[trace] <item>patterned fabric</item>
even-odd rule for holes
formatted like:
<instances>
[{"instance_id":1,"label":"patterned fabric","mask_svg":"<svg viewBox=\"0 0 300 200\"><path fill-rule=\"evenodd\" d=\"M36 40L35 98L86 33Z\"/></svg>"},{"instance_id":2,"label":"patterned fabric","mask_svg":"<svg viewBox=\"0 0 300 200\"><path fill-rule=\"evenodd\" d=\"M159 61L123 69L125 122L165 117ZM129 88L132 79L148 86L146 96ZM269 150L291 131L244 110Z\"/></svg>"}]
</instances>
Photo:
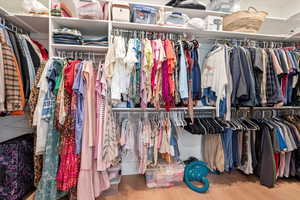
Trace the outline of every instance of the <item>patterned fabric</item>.
<instances>
[{"instance_id":1,"label":"patterned fabric","mask_svg":"<svg viewBox=\"0 0 300 200\"><path fill-rule=\"evenodd\" d=\"M39 68L36 74L36 78L32 88L31 91L29 99L30 116L30 122L28 123L32 124L33 118L33 114L34 114L38 99L39 92L39 88L37 86L40 80L42 73L43 72L46 65L46 62L43 62Z\"/></svg>"},{"instance_id":2,"label":"patterned fabric","mask_svg":"<svg viewBox=\"0 0 300 200\"><path fill-rule=\"evenodd\" d=\"M33 167L33 160L32 156L33 152L33 140L32 135L26 135L10 141L0 144L0 200L15 200L22 199L31 189L33 185L34 178Z\"/></svg>"},{"instance_id":3,"label":"patterned fabric","mask_svg":"<svg viewBox=\"0 0 300 200\"><path fill-rule=\"evenodd\" d=\"M56 104L55 103L52 111L51 118L49 121L48 134L47 132L46 148L44 156L44 166L41 179L38 185L35 198L37 200L55 200L66 195L65 193L60 192L57 190L56 177L58 169L59 161L59 154L60 134L54 125L56 121L54 113ZM59 74L63 67L63 61L61 60L55 59L56 65L54 66ZM52 95L53 98L56 99L56 95Z\"/></svg>"},{"instance_id":4,"label":"patterned fabric","mask_svg":"<svg viewBox=\"0 0 300 200\"><path fill-rule=\"evenodd\" d=\"M64 68L64 87L62 88L65 92L64 99L64 107L67 114L64 124L59 126L59 129L61 133L61 142L60 163L59 168L56 179L57 179L57 188L62 191L67 191L76 186L79 173L79 155L76 154L75 133L75 122L74 113L72 110L72 100L74 100L75 95L72 89L73 84L75 76L75 68L79 61L73 61Z\"/></svg>"},{"instance_id":5,"label":"patterned fabric","mask_svg":"<svg viewBox=\"0 0 300 200\"><path fill-rule=\"evenodd\" d=\"M274 71L271 55L268 55L267 72L266 92L267 99L267 103L273 105L278 103L281 101L279 91L279 85L275 70Z\"/></svg>"},{"instance_id":6,"label":"patterned fabric","mask_svg":"<svg viewBox=\"0 0 300 200\"><path fill-rule=\"evenodd\" d=\"M43 62L39 68L36 74L36 78L32 89L29 98L29 107L30 111L29 120L29 124L32 125L34 111L37 104L39 92L39 87L38 89L37 85L41 77L41 75L45 67L46 63L47 62ZM41 155L34 155L34 185L37 186L40 180L42 174L43 164L43 156ZM34 146L34 150L36 147L36 133L34 133L34 137L35 141Z\"/></svg>"},{"instance_id":7,"label":"patterned fabric","mask_svg":"<svg viewBox=\"0 0 300 200\"><path fill-rule=\"evenodd\" d=\"M49 121L51 117L52 111L54 107L54 103L55 103L51 95L51 93L49 90L46 95L43 103L42 114L42 119L46 121Z\"/></svg>"},{"instance_id":8,"label":"patterned fabric","mask_svg":"<svg viewBox=\"0 0 300 200\"><path fill-rule=\"evenodd\" d=\"M21 89L19 84L19 80L17 68L17 64L13 53L11 49L6 41L4 30L0 30L0 41L2 45L3 62L4 66L4 72L5 88L6 106L6 110L10 112L13 111L18 111L23 109L22 104L21 93Z\"/></svg>"},{"instance_id":9,"label":"patterned fabric","mask_svg":"<svg viewBox=\"0 0 300 200\"><path fill-rule=\"evenodd\" d=\"M103 140L103 147L102 152L103 158L103 162L106 163L106 167L109 168L111 164L115 162L115 161L118 157L119 154L118 149L117 127L115 119L113 116L111 108L112 107L111 92L111 88L110 84L108 84L108 88L107 90L105 106L107 110L106 115L104 120L106 123L104 127Z\"/></svg>"},{"instance_id":10,"label":"patterned fabric","mask_svg":"<svg viewBox=\"0 0 300 200\"><path fill-rule=\"evenodd\" d=\"M60 141L60 133L54 128L53 124L54 118L54 114L53 114L50 121L49 126L46 144L46 149L44 157L44 161L43 165L44 165L42 176L37 188L35 199L36 200L55 200L65 195L65 194L58 191L57 188L56 181L56 177L59 161L59 156L58 152Z\"/></svg>"}]
</instances>

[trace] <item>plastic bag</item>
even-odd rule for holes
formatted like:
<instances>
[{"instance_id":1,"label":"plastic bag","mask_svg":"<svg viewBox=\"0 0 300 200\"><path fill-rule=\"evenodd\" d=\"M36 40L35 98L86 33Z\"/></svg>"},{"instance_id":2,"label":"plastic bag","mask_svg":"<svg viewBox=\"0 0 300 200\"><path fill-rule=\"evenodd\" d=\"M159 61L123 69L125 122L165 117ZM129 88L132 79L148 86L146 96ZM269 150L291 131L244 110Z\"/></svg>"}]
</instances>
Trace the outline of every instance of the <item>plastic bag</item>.
<instances>
[{"instance_id":1,"label":"plastic bag","mask_svg":"<svg viewBox=\"0 0 300 200\"><path fill-rule=\"evenodd\" d=\"M165 24L170 25L181 26L186 25L187 21L188 23L189 18L188 16L182 13L178 12L166 12L165 15Z\"/></svg>"},{"instance_id":2,"label":"plastic bag","mask_svg":"<svg viewBox=\"0 0 300 200\"><path fill-rule=\"evenodd\" d=\"M240 10L240 0L210 0L210 4L208 5L208 9L211 10L215 11L230 12L235 12L239 10Z\"/></svg>"},{"instance_id":3,"label":"plastic bag","mask_svg":"<svg viewBox=\"0 0 300 200\"><path fill-rule=\"evenodd\" d=\"M92 1L84 2L85 1L79 2L79 9L78 7L79 13L79 18L86 19L104 19L104 15L102 7L102 5L99 1L91 0Z\"/></svg>"},{"instance_id":4,"label":"plastic bag","mask_svg":"<svg viewBox=\"0 0 300 200\"><path fill-rule=\"evenodd\" d=\"M36 0L23 0L23 7L25 11L25 12L29 13L40 14L48 14L48 8L38 1Z\"/></svg>"}]
</instances>

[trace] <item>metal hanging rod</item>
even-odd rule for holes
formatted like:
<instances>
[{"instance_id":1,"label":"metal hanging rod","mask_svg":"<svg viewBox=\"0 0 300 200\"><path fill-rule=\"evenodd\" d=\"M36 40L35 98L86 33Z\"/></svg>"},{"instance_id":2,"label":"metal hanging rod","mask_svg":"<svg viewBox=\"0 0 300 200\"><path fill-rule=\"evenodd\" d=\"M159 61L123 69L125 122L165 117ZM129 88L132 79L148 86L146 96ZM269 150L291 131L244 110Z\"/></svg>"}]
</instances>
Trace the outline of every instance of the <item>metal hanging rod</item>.
<instances>
[{"instance_id":1,"label":"metal hanging rod","mask_svg":"<svg viewBox=\"0 0 300 200\"><path fill-rule=\"evenodd\" d=\"M210 38L206 39L202 39L202 38L199 40L209 40L215 42L224 42L235 43L246 44L252 46L258 44L260 44L264 46L265 47L275 48L278 47L282 47L285 45L291 45L295 46L300 42L290 41L279 41L265 40L247 39L248 38L242 39L229 38L219 39L212 39Z\"/></svg>"},{"instance_id":2,"label":"metal hanging rod","mask_svg":"<svg viewBox=\"0 0 300 200\"><path fill-rule=\"evenodd\" d=\"M0 26L1 26L13 32L23 34L28 34L28 32L23 30L23 29L16 26L12 23L8 21L8 20L3 17L0 16Z\"/></svg>"},{"instance_id":3,"label":"metal hanging rod","mask_svg":"<svg viewBox=\"0 0 300 200\"><path fill-rule=\"evenodd\" d=\"M233 111L247 111L247 112L252 110L253 111L259 111L278 110L300 110L300 106L295 107L291 106L287 106L283 107L246 107L232 108ZM146 109L140 108L112 108L112 111L115 112L166 112L166 109L164 108L157 109L155 108L144 108ZM192 109L195 111L215 111L216 108L214 107L196 107ZM178 108L171 108L170 111L188 111L188 108L186 107L182 107Z\"/></svg>"},{"instance_id":4,"label":"metal hanging rod","mask_svg":"<svg viewBox=\"0 0 300 200\"><path fill-rule=\"evenodd\" d=\"M129 35L136 38L139 37L143 37L141 38L152 36L152 37L161 38L178 39L186 38L188 34L184 33L172 32L156 31L152 31L138 30L124 29L114 28L112 30L112 35L115 36L121 35L124 34L129 34L126 36L130 36Z\"/></svg>"},{"instance_id":5,"label":"metal hanging rod","mask_svg":"<svg viewBox=\"0 0 300 200\"><path fill-rule=\"evenodd\" d=\"M56 50L56 54L60 57L62 56L71 57L78 57L93 56L93 57L97 56L98 57L107 55L104 53L100 53L89 51L77 50L79 51L73 50L65 50L61 49L63 50Z\"/></svg>"},{"instance_id":6,"label":"metal hanging rod","mask_svg":"<svg viewBox=\"0 0 300 200\"><path fill-rule=\"evenodd\" d=\"M127 29L117 28L113 28L112 31L114 33L118 32L122 33L120 32L127 33L149 33L164 34L182 35L186 35L186 34L182 32L183 33L179 32L181 33L175 32L159 31L153 31L143 30Z\"/></svg>"}]
</instances>

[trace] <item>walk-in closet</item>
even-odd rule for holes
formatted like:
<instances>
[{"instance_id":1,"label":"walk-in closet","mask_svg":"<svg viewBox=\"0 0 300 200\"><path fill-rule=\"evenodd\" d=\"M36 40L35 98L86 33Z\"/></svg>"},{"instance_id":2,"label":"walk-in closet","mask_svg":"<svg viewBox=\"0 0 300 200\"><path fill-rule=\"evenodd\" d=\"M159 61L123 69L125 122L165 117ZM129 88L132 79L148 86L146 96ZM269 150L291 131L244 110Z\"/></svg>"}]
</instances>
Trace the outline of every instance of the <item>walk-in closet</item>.
<instances>
[{"instance_id":1,"label":"walk-in closet","mask_svg":"<svg viewBox=\"0 0 300 200\"><path fill-rule=\"evenodd\" d=\"M296 0L283 1L235 0L157 0L153 1L137 0L18 0L10 1L0 0L0 200L153 200L199 200L226 200L280 199L299 200L300 193L300 2Z\"/></svg>"}]
</instances>

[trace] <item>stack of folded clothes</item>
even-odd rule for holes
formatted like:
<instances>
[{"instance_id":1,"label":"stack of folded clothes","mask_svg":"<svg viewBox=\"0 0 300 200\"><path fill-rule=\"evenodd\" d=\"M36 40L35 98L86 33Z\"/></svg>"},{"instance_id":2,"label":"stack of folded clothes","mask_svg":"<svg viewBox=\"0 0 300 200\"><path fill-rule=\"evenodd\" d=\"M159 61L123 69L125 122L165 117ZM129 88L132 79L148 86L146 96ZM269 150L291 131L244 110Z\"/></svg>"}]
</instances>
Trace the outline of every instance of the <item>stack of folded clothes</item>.
<instances>
[{"instance_id":1,"label":"stack of folded clothes","mask_svg":"<svg viewBox=\"0 0 300 200\"><path fill-rule=\"evenodd\" d=\"M94 46L108 46L108 37L106 36L100 36L96 37L90 36L84 36L83 39L83 45Z\"/></svg>"},{"instance_id":2,"label":"stack of folded clothes","mask_svg":"<svg viewBox=\"0 0 300 200\"><path fill-rule=\"evenodd\" d=\"M54 43L61 44L82 45L82 36L81 32L75 29L63 28L58 28L60 29L55 29L53 32L53 37Z\"/></svg>"}]
</instances>

